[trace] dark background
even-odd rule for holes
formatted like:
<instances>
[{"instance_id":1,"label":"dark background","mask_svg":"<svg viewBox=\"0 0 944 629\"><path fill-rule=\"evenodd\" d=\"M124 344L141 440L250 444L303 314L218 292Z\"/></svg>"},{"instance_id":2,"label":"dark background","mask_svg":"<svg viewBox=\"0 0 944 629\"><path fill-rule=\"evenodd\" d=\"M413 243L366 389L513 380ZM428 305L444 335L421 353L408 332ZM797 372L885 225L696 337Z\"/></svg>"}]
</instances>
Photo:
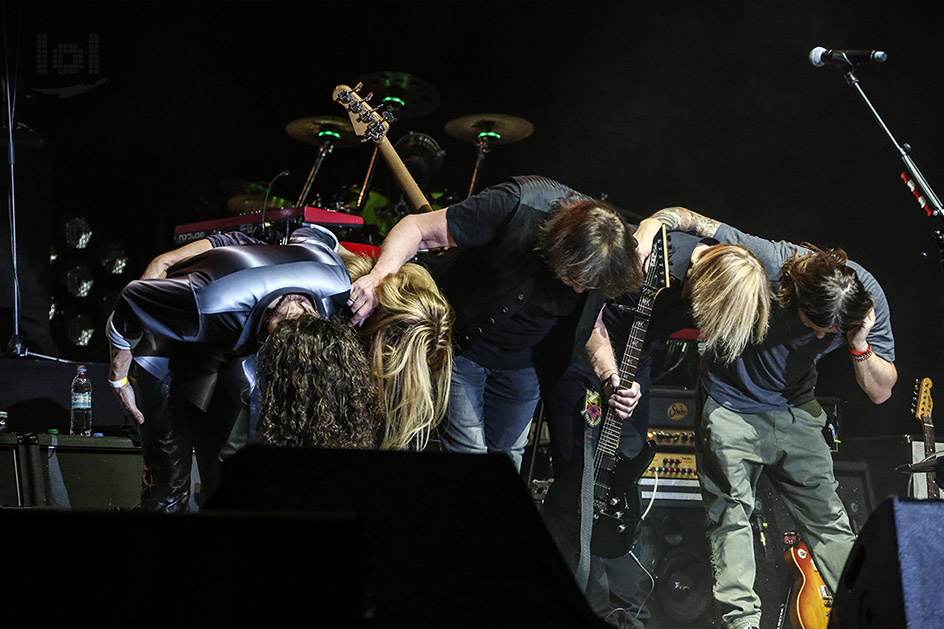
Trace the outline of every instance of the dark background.
<instances>
[{"instance_id":1,"label":"dark background","mask_svg":"<svg viewBox=\"0 0 944 629\"><path fill-rule=\"evenodd\" d=\"M277 195L295 200L317 156L317 148L288 137L285 124L302 117L346 115L331 98L333 88L378 71L408 72L434 86L442 102L424 117L393 122L391 141L411 131L429 134L446 152L430 190L466 196L477 150L445 133L446 122L467 114L500 113L524 118L535 126L531 137L494 148L485 160L477 189L517 174L543 174L643 215L668 205L683 205L763 237L843 247L878 278L888 294L897 344L898 387L892 400L876 408L857 387L844 351L822 361L819 395L841 397L846 435L892 434L918 430L910 409L914 379L942 377L941 261L935 238L940 220L926 217L898 177L903 167L895 148L836 66L813 68L807 57L813 47L885 50L888 63L859 66L855 76L897 139L914 147L912 155L933 188L944 184L944 125L939 118L944 8L921 2L578 2L304 2L5 2L6 65L16 87L16 194L24 318L42 320L68 264L97 255L109 244L124 248L130 260L125 273L98 279L99 297L56 302L60 319L71 308L83 309L97 334L84 349L67 346L56 318L49 341L30 327L31 348L75 360L105 360L102 326L112 292L139 273L150 257L171 247L174 225L230 215L221 183L233 179L265 184L283 169L292 171L274 186ZM325 204L365 178L372 146L335 149L325 160L312 189ZM94 73L87 57L73 74L55 73L38 58L39 34L47 34L47 51L70 42L87 51L89 34L98 34L98 65ZM62 225L81 214L94 226L89 248L71 253L62 241ZM4 343L12 331L9 263L3 262ZM377 171L376 189L389 194L384 166ZM9 234L4 230L0 244L9 260ZM62 92L78 84L92 87L78 94ZM50 267L46 254L51 243L58 256Z\"/></svg>"}]
</instances>

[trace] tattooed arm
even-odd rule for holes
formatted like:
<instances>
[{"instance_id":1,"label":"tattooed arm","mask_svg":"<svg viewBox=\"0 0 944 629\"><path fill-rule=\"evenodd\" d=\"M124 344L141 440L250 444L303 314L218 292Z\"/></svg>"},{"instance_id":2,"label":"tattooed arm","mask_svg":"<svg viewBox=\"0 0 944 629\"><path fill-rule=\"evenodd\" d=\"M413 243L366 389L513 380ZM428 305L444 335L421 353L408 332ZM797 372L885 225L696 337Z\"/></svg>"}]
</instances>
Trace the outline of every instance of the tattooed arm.
<instances>
[{"instance_id":1,"label":"tattooed arm","mask_svg":"<svg viewBox=\"0 0 944 629\"><path fill-rule=\"evenodd\" d=\"M652 241L664 224L667 231L681 231L691 233L703 237L713 237L722 223L682 207L675 206L662 209L656 212L641 222L635 235L638 243L637 251L644 269L647 268L647 263L652 247Z\"/></svg>"}]
</instances>

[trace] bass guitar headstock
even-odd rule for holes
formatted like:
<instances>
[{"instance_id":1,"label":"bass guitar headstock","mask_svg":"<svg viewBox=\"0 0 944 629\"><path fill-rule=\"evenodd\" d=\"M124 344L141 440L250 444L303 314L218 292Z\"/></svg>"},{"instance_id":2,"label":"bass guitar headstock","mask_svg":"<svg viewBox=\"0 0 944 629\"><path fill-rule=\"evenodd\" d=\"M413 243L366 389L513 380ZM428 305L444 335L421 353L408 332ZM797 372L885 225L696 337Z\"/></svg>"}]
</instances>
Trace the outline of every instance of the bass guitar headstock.
<instances>
[{"instance_id":1,"label":"bass guitar headstock","mask_svg":"<svg viewBox=\"0 0 944 629\"><path fill-rule=\"evenodd\" d=\"M344 107L347 111L355 133L365 141L369 140L378 143L384 139L389 129L389 123L393 121L393 113L388 111L380 112L372 108L368 103L373 94L369 94L363 98L358 93L362 86L359 82L353 89L345 85L340 85L335 88L333 94L333 99Z\"/></svg>"}]
</instances>

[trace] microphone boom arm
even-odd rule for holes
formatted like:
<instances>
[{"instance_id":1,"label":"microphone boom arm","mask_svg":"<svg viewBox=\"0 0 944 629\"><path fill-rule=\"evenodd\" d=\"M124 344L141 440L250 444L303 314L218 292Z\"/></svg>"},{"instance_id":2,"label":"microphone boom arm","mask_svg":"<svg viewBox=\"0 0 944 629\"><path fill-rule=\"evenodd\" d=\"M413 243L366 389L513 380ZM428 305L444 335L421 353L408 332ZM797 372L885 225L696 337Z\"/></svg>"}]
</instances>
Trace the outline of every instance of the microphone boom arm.
<instances>
[{"instance_id":1,"label":"microphone boom arm","mask_svg":"<svg viewBox=\"0 0 944 629\"><path fill-rule=\"evenodd\" d=\"M944 208L938 198L909 154L911 148L908 144L903 145L899 144L861 87L854 71L850 69L845 74L846 82L855 89L866 104L873 116L896 148L908 172L911 176L911 181L915 187L914 194L920 205L922 195L925 201L922 206L929 216L944 217Z\"/></svg>"}]
</instances>

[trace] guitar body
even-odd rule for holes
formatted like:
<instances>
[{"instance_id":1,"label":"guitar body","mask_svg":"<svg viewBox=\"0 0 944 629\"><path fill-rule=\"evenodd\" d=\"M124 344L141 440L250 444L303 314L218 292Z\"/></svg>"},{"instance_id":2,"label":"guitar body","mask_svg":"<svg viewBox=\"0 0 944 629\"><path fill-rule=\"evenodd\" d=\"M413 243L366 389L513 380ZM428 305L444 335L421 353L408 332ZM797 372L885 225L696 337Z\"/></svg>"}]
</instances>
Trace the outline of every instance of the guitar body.
<instances>
[{"instance_id":1,"label":"guitar body","mask_svg":"<svg viewBox=\"0 0 944 629\"><path fill-rule=\"evenodd\" d=\"M641 521L641 507L637 489L639 480L651 464L656 452L656 445L654 441L648 440L638 455L631 459L625 458L617 453L611 469L600 470L595 484L594 511L594 524L590 544L591 554L609 558L623 556L630 552L638 540Z\"/></svg>"},{"instance_id":2,"label":"guitar body","mask_svg":"<svg viewBox=\"0 0 944 629\"><path fill-rule=\"evenodd\" d=\"M821 576L814 564L806 544L800 540L785 552L784 559L796 580L789 603L789 611L791 623L794 629L826 629L829 621L829 610L832 600Z\"/></svg>"}]
</instances>

